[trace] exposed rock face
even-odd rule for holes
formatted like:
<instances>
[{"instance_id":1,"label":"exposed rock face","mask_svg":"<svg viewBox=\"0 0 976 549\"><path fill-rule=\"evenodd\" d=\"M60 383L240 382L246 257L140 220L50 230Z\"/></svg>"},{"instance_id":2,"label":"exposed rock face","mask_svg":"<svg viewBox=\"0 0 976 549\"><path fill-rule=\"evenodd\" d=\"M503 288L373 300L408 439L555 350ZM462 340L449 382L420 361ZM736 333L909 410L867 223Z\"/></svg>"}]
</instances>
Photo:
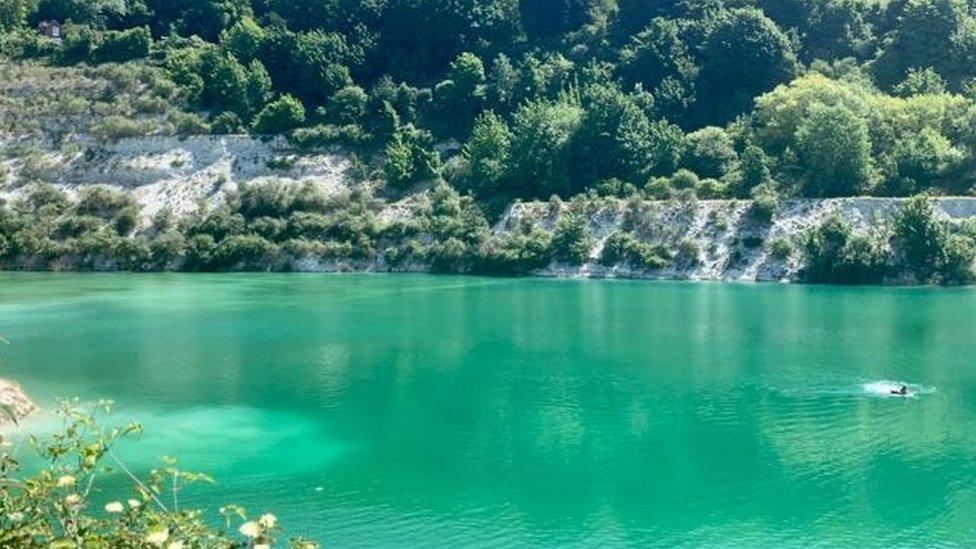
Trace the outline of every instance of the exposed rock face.
<instances>
[{"instance_id":1,"label":"exposed rock face","mask_svg":"<svg viewBox=\"0 0 976 549\"><path fill-rule=\"evenodd\" d=\"M6 407L8 413L0 413L0 425L4 425L20 421L38 409L36 406L29 398L19 385L8 380L0 379L0 405Z\"/></svg>"},{"instance_id":2,"label":"exposed rock face","mask_svg":"<svg viewBox=\"0 0 976 549\"><path fill-rule=\"evenodd\" d=\"M777 213L769 223L758 223L750 217L750 202L742 200L644 201L637 208L623 201L611 201L588 215L589 227L598 244L590 251L590 260L582 266L552 265L535 273L542 276L570 276L740 281L798 281L804 261L799 249L804 234L835 212L851 223L857 231L864 232L892 221L904 200L892 198L843 198L839 199L791 199L782 202ZM679 258L666 268L656 271L635 270L623 265L603 266L598 260L608 236L624 228L634 231L641 240L673 250L683 250L692 257ZM567 208L554 212L548 202L515 203L492 229L497 233L512 229L524 221L537 223L548 229L553 229ZM942 198L932 200L936 213L956 222L976 218L976 198ZM770 243L776 240L791 242L794 252L785 257L778 257L770 250Z\"/></svg>"},{"instance_id":3,"label":"exposed rock face","mask_svg":"<svg viewBox=\"0 0 976 549\"><path fill-rule=\"evenodd\" d=\"M38 142L31 148L20 142L0 140L0 145L16 145L28 151L24 156L5 161L10 181L24 183L35 179L50 182L72 192L88 185L103 184L130 191L141 206L146 220L165 207L177 215L192 213L202 204L216 205L222 202L226 194L237 189L240 184L276 180L290 183L310 182L328 193L347 185L351 162L347 155L325 152L300 152L283 139L261 140L245 136L144 137L102 142L87 136L76 136L69 146L54 147L49 143ZM28 188L19 184L3 184L0 177L0 198L14 198Z\"/></svg>"}]
</instances>

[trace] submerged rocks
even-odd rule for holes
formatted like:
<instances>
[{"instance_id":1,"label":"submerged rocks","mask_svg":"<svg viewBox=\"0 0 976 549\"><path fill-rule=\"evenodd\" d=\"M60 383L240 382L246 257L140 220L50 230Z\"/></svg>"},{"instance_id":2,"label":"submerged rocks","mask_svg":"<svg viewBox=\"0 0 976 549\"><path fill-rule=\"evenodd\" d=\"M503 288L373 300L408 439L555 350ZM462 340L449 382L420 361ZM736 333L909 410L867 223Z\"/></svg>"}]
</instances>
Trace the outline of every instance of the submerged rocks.
<instances>
[{"instance_id":1,"label":"submerged rocks","mask_svg":"<svg viewBox=\"0 0 976 549\"><path fill-rule=\"evenodd\" d=\"M5 409L4 413L0 413L0 426L18 422L25 418L37 409L36 405L32 402L23 390L19 385L8 380L0 379L0 405Z\"/></svg>"}]
</instances>

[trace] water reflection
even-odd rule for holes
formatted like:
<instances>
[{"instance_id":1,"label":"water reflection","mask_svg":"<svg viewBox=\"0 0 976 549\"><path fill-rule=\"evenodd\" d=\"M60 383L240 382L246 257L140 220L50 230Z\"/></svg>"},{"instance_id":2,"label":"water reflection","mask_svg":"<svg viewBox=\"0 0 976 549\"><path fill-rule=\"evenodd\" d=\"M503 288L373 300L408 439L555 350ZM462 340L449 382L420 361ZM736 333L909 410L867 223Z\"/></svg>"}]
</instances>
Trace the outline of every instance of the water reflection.
<instances>
[{"instance_id":1,"label":"water reflection","mask_svg":"<svg viewBox=\"0 0 976 549\"><path fill-rule=\"evenodd\" d=\"M196 496L215 505L245 490L247 500L292 514L291 524L338 543L367 545L468 543L762 545L790 542L929 544L974 542L974 373L966 362L976 350L972 317L976 294L966 291L757 286L631 282L501 280L425 277L219 276L111 277L7 276L0 285L0 330L16 343L9 356L10 372L46 394L69 389L91 396L108 396L148 417L160 433L137 458L148 460L158 449L194 458L222 481L215 493ZM911 401L866 398L860 385L877 379L897 379L939 388Z\"/></svg>"}]
</instances>

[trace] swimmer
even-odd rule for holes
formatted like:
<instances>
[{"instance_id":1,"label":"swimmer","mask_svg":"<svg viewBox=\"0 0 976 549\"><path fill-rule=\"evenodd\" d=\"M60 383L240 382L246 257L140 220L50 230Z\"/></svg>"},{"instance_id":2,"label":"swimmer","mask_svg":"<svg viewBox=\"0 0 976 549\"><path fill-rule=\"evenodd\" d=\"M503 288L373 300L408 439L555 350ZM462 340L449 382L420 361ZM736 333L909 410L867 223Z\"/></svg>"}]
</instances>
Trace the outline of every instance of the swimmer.
<instances>
[{"instance_id":1,"label":"swimmer","mask_svg":"<svg viewBox=\"0 0 976 549\"><path fill-rule=\"evenodd\" d=\"M898 389L894 389L890 391L892 395L903 396L907 396L908 394L908 390L907 386L903 385L901 385Z\"/></svg>"}]
</instances>

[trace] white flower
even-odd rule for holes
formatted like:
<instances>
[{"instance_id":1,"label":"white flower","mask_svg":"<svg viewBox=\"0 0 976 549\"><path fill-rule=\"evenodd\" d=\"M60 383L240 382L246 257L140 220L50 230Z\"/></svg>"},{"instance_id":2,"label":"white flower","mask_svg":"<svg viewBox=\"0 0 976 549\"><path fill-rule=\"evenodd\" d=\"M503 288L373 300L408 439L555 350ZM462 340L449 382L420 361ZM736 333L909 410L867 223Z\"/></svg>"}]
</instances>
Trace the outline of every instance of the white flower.
<instances>
[{"instance_id":1,"label":"white flower","mask_svg":"<svg viewBox=\"0 0 976 549\"><path fill-rule=\"evenodd\" d=\"M70 487L76 485L76 479L72 476L66 475L59 478L58 477L57 484L58 487Z\"/></svg>"},{"instance_id":2,"label":"white flower","mask_svg":"<svg viewBox=\"0 0 976 549\"><path fill-rule=\"evenodd\" d=\"M138 508L141 506L141 502L135 499L129 499L127 502L130 507L134 509Z\"/></svg>"},{"instance_id":3,"label":"white flower","mask_svg":"<svg viewBox=\"0 0 976 549\"><path fill-rule=\"evenodd\" d=\"M272 514L268 513L263 515L259 519L259 524L266 530L274 528L276 524L277 520L276 516Z\"/></svg>"},{"instance_id":4,"label":"white flower","mask_svg":"<svg viewBox=\"0 0 976 549\"><path fill-rule=\"evenodd\" d=\"M243 535L249 538L257 538L261 533L261 529L258 523L253 521L248 521L241 525L238 531Z\"/></svg>"},{"instance_id":5,"label":"white flower","mask_svg":"<svg viewBox=\"0 0 976 549\"><path fill-rule=\"evenodd\" d=\"M168 529L162 529L149 533L145 538L148 543L157 546L161 546L168 540L169 536Z\"/></svg>"},{"instance_id":6,"label":"white flower","mask_svg":"<svg viewBox=\"0 0 976 549\"><path fill-rule=\"evenodd\" d=\"M123 513L124 508L121 502L115 501L105 505L105 511L109 513Z\"/></svg>"},{"instance_id":7,"label":"white flower","mask_svg":"<svg viewBox=\"0 0 976 549\"><path fill-rule=\"evenodd\" d=\"M70 494L64 498L64 503L69 506L73 506L78 504L81 500L80 496L76 494Z\"/></svg>"}]
</instances>

